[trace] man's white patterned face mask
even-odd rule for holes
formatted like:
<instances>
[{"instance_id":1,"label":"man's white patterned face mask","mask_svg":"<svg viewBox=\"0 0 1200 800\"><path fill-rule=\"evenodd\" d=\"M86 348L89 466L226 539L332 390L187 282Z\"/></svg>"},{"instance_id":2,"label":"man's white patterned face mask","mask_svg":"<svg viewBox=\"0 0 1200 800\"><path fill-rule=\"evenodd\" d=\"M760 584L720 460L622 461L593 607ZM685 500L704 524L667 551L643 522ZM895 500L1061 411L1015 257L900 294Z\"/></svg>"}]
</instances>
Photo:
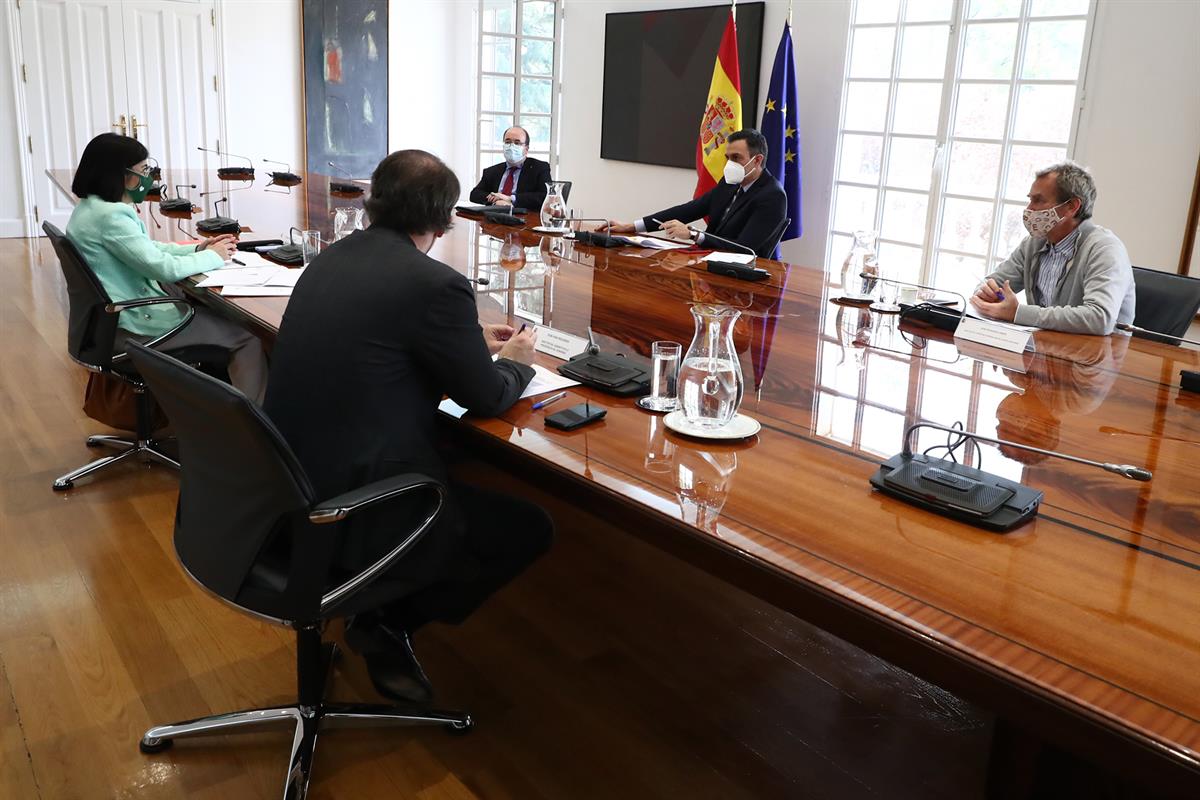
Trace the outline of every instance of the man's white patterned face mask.
<instances>
[{"instance_id":1,"label":"man's white patterned face mask","mask_svg":"<svg viewBox=\"0 0 1200 800\"><path fill-rule=\"evenodd\" d=\"M1026 229L1033 238L1045 238L1049 231L1062 221L1056 209L1069 202L1069 200L1048 209L1038 210L1025 209L1023 213L1023 222Z\"/></svg>"}]
</instances>

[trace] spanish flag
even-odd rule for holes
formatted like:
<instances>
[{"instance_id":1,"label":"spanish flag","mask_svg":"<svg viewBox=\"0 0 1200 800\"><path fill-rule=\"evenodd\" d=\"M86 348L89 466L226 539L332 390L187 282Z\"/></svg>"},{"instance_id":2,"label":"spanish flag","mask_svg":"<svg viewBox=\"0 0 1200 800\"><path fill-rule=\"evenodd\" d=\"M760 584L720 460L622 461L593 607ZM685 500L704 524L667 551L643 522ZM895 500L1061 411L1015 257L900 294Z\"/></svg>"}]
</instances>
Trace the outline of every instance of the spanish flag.
<instances>
[{"instance_id":1,"label":"spanish flag","mask_svg":"<svg viewBox=\"0 0 1200 800\"><path fill-rule=\"evenodd\" d=\"M735 20L732 9L722 37L715 64L706 106L700 127L696 153L696 165L698 180L694 197L698 197L715 187L722 177L725 163L725 143L728 136L742 128L740 84Z\"/></svg>"}]
</instances>

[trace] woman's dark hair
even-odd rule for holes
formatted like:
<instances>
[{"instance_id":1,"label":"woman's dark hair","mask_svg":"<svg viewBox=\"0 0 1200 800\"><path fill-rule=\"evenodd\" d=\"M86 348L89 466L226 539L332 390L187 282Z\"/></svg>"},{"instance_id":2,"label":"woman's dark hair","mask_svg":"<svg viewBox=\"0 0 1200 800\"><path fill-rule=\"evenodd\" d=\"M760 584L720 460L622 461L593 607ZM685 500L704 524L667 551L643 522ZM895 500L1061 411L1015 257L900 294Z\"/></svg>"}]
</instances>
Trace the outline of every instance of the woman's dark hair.
<instances>
[{"instance_id":1,"label":"woman's dark hair","mask_svg":"<svg viewBox=\"0 0 1200 800\"><path fill-rule=\"evenodd\" d=\"M437 157L423 150L411 149L394 152L381 161L372 175L371 195L363 204L373 226L379 225L405 233L416 234L447 231L451 226L452 211L460 196L460 184L452 170Z\"/></svg>"},{"instance_id":2,"label":"woman's dark hair","mask_svg":"<svg viewBox=\"0 0 1200 800\"><path fill-rule=\"evenodd\" d=\"M72 183L72 192L81 199L92 195L109 202L122 202L125 190L126 170L149 157L148 151L140 142L133 138L113 133L103 133L93 138L84 149Z\"/></svg>"}]
</instances>

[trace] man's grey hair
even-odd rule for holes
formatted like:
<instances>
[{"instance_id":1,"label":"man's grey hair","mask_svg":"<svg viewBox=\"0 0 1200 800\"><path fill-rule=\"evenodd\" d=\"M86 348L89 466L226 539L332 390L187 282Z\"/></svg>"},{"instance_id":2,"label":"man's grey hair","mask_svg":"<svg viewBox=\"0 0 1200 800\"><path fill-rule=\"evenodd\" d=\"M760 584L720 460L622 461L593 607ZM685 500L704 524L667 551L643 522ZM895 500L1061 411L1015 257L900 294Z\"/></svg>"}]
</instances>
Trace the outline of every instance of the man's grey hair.
<instances>
[{"instance_id":1,"label":"man's grey hair","mask_svg":"<svg viewBox=\"0 0 1200 800\"><path fill-rule=\"evenodd\" d=\"M1089 219L1092 215L1097 193L1094 181L1089 171L1084 167L1072 161L1068 160L1045 168L1036 172L1037 179L1055 173L1059 203L1077 198L1080 202L1080 207L1076 217L1079 221Z\"/></svg>"}]
</instances>

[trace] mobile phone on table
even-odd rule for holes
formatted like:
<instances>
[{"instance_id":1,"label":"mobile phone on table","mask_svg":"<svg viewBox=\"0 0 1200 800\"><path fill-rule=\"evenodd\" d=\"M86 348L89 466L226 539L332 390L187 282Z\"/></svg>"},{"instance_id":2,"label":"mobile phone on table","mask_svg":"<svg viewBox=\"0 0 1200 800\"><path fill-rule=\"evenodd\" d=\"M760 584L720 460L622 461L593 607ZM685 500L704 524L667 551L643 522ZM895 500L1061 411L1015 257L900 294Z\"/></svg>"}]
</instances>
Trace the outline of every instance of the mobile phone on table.
<instances>
[{"instance_id":1,"label":"mobile phone on table","mask_svg":"<svg viewBox=\"0 0 1200 800\"><path fill-rule=\"evenodd\" d=\"M573 430L588 424L602 419L606 416L607 410L594 404L582 403L567 409L545 416L545 427L555 428L566 431Z\"/></svg>"}]
</instances>

